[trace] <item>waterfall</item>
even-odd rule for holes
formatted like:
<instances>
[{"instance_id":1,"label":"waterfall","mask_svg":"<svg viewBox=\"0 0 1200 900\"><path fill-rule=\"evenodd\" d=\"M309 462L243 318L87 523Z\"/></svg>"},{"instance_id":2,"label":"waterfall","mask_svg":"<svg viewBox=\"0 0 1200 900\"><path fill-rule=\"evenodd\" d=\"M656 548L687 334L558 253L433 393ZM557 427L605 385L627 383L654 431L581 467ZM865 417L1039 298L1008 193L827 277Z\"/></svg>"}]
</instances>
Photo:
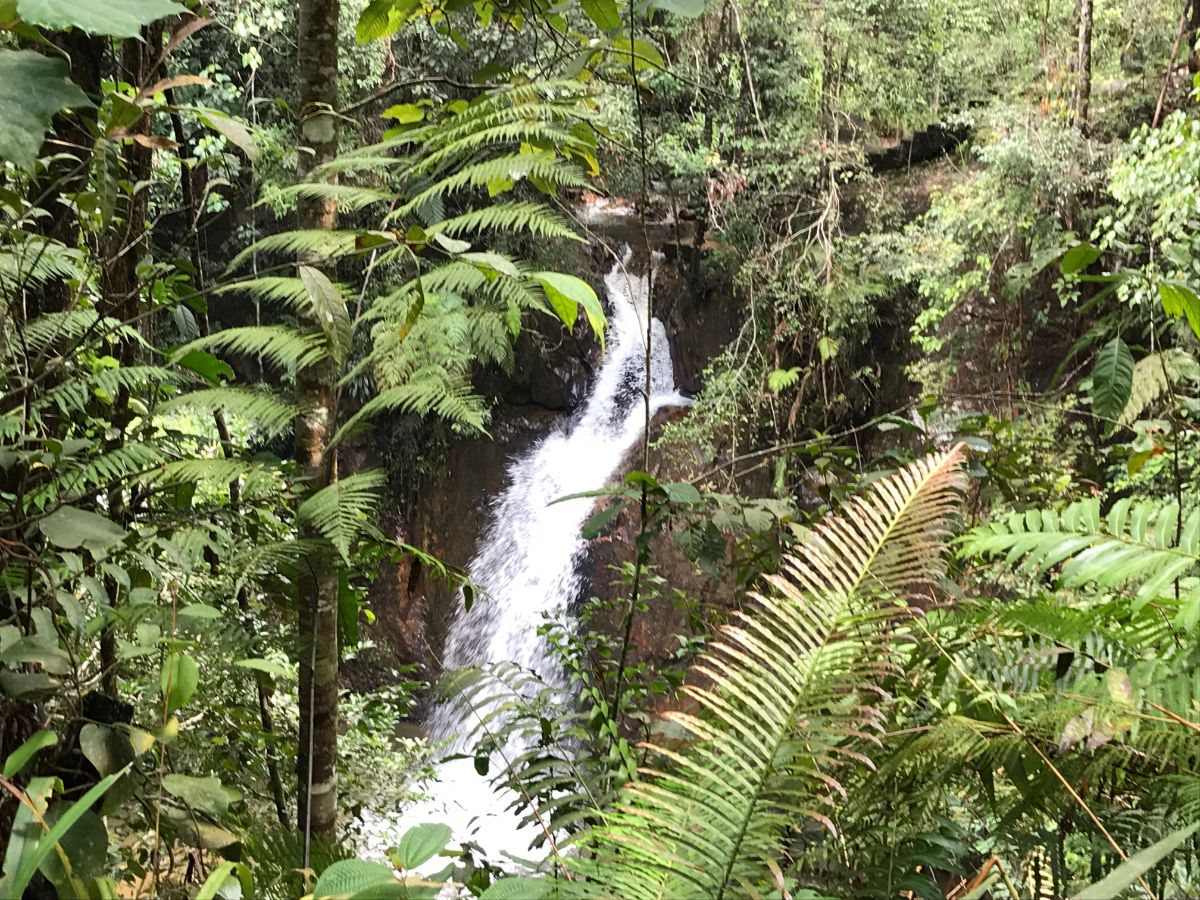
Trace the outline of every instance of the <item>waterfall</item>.
<instances>
[{"instance_id":1,"label":"waterfall","mask_svg":"<svg viewBox=\"0 0 1200 900\"><path fill-rule=\"evenodd\" d=\"M459 614L450 627L444 658L446 669L508 661L534 671L551 686L565 686L565 674L557 669L537 631L547 615L566 612L584 587L580 570L587 550L580 530L596 508L591 498L554 502L565 496L596 490L609 483L644 431L645 346L649 280L626 269L626 261L615 265L605 278L609 321L606 349L589 396L578 414L509 463L505 489L494 502L491 523L480 540L468 574L481 590L470 610ZM515 798L493 790L468 757L444 761L437 767L437 780L426 788L432 798L403 813L404 823L441 822L454 828L456 842L474 841L495 859L505 852L525 857L536 828L517 829L518 819L509 808ZM669 345L661 321L651 321L651 411L688 402L675 389ZM450 701L433 708L427 720L431 740L450 741L452 750L468 750L477 717Z\"/></svg>"}]
</instances>

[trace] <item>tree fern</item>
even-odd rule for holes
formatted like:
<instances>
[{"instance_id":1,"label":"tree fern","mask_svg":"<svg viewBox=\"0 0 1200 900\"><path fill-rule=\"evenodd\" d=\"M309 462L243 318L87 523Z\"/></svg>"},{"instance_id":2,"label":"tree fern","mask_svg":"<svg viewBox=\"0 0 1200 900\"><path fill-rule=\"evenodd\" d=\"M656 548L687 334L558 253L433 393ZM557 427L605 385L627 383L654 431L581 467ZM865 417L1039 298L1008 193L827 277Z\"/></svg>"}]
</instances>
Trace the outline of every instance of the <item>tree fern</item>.
<instances>
[{"instance_id":1,"label":"tree fern","mask_svg":"<svg viewBox=\"0 0 1200 900\"><path fill-rule=\"evenodd\" d=\"M290 402L270 391L225 386L188 392L160 403L156 410L159 416L167 416L184 409L223 410L227 413L249 422L264 433L270 435L279 434L289 428L300 409L295 403Z\"/></svg>"},{"instance_id":2,"label":"tree fern","mask_svg":"<svg viewBox=\"0 0 1200 900\"><path fill-rule=\"evenodd\" d=\"M194 349L220 349L250 357L260 357L284 370L303 368L317 363L328 355L324 340L319 335L307 334L295 328L279 325L264 325L228 328L200 338L187 344L175 351L175 359Z\"/></svg>"},{"instance_id":3,"label":"tree fern","mask_svg":"<svg viewBox=\"0 0 1200 900\"><path fill-rule=\"evenodd\" d=\"M445 234L453 237L488 232L515 234L527 233L537 237L580 241L578 234L558 216L549 212L543 204L530 201L510 201L491 205L449 218L426 229L429 234Z\"/></svg>"},{"instance_id":4,"label":"tree fern","mask_svg":"<svg viewBox=\"0 0 1200 900\"><path fill-rule=\"evenodd\" d=\"M619 804L585 840L594 856L571 863L580 877L562 886L568 894L589 896L718 898L751 893L773 880L768 872L788 830L806 819L828 829L835 797L843 792L838 773L866 762L862 752L883 720L877 686L891 669L887 647L907 601L929 598L939 573L950 520L958 501L962 453L957 449L925 459L882 481L817 527L796 555L786 559L768 594L756 596L754 614L739 614L697 668L707 686L687 689L705 715L673 713L668 717L696 740L684 753L655 748L665 767L624 788Z\"/></svg>"},{"instance_id":5,"label":"tree fern","mask_svg":"<svg viewBox=\"0 0 1200 900\"><path fill-rule=\"evenodd\" d=\"M1118 419L1120 425L1130 425L1139 418L1147 409L1173 386L1185 381L1195 382L1200 381L1200 366L1192 355L1178 348L1173 348L1151 354L1137 361L1134 366L1130 394L1124 409Z\"/></svg>"}]
</instances>

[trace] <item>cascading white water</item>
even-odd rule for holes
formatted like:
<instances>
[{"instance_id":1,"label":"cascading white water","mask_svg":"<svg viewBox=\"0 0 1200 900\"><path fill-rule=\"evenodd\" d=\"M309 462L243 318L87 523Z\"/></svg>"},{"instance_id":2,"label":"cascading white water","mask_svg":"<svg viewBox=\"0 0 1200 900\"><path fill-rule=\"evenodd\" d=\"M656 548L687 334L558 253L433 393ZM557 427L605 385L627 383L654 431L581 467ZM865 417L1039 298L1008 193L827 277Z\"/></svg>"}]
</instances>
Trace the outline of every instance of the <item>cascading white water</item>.
<instances>
[{"instance_id":1,"label":"cascading white water","mask_svg":"<svg viewBox=\"0 0 1200 900\"><path fill-rule=\"evenodd\" d=\"M450 627L444 659L446 669L508 661L535 672L552 687L565 684L536 631L547 615L565 612L583 588L580 570L587 548L580 531L596 506L592 498L553 502L565 496L596 490L608 483L645 428L645 348L649 282L620 263L604 278L610 308L607 347L590 394L580 414L509 464L506 489L494 503L492 521L469 568L470 578L483 589L470 610L459 615ZM440 822L453 827L456 842L473 841L495 858L505 853L523 857L537 832L533 828L517 829L517 818L509 809L514 798L493 791L468 758L459 758L438 765L437 780L426 789L433 798L403 812L403 823ZM651 321L651 411L688 402L675 389L669 345L661 321ZM449 701L433 709L428 719L430 738L462 743L474 732L476 715Z\"/></svg>"}]
</instances>

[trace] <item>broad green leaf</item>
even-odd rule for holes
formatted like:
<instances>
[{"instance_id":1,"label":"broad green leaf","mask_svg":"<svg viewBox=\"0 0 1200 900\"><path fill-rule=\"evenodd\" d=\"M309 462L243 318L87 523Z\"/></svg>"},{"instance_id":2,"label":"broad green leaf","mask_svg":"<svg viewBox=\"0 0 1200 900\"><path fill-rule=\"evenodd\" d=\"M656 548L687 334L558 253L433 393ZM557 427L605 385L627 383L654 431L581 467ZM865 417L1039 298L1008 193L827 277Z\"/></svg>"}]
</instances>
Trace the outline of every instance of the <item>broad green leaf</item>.
<instances>
[{"instance_id":1,"label":"broad green leaf","mask_svg":"<svg viewBox=\"0 0 1200 900\"><path fill-rule=\"evenodd\" d=\"M696 504L701 502L702 498L700 493L692 484L685 482L668 482L661 485L671 503Z\"/></svg>"},{"instance_id":2,"label":"broad green leaf","mask_svg":"<svg viewBox=\"0 0 1200 900\"><path fill-rule=\"evenodd\" d=\"M218 777L212 776L201 778L175 773L165 775L162 782L164 790L181 800L191 809L204 812L214 817L220 817L227 813L230 805L241 799L241 793L223 785Z\"/></svg>"},{"instance_id":3,"label":"broad green leaf","mask_svg":"<svg viewBox=\"0 0 1200 900\"><path fill-rule=\"evenodd\" d=\"M38 816L44 816L55 787L61 785L56 778L46 777L32 778L24 792L29 804L20 803L10 828L3 864L4 878L0 880L0 897L19 897L23 894L15 888L13 882L27 859L31 857L44 830ZM34 815L30 805L37 810L38 817Z\"/></svg>"},{"instance_id":4,"label":"broad green leaf","mask_svg":"<svg viewBox=\"0 0 1200 900\"><path fill-rule=\"evenodd\" d=\"M1065 275L1073 275L1085 269L1098 259L1101 254L1100 249L1089 243L1081 243L1070 249L1064 255L1060 264L1061 271Z\"/></svg>"},{"instance_id":5,"label":"broad green leaf","mask_svg":"<svg viewBox=\"0 0 1200 900\"><path fill-rule=\"evenodd\" d=\"M354 859L348 859L333 863L319 877L313 892L313 900L329 900L329 898L351 898L366 890L396 883L395 873L391 868L380 863Z\"/></svg>"},{"instance_id":6,"label":"broad green leaf","mask_svg":"<svg viewBox=\"0 0 1200 900\"><path fill-rule=\"evenodd\" d=\"M1187 284L1177 281L1164 281L1157 286L1164 312L1174 318L1186 317L1190 326L1195 334L1200 338L1200 296Z\"/></svg>"},{"instance_id":7,"label":"broad green leaf","mask_svg":"<svg viewBox=\"0 0 1200 900\"><path fill-rule=\"evenodd\" d=\"M425 109L415 104L397 104L388 108L381 113L381 118L392 119L399 124L413 124L422 121L425 117Z\"/></svg>"},{"instance_id":8,"label":"broad green leaf","mask_svg":"<svg viewBox=\"0 0 1200 900\"><path fill-rule=\"evenodd\" d=\"M17 10L23 21L55 30L62 30L72 26L92 34L124 38L138 38L142 27L163 18L187 12L187 8L171 0L73 0L18 0Z\"/></svg>"},{"instance_id":9,"label":"broad green leaf","mask_svg":"<svg viewBox=\"0 0 1200 900\"><path fill-rule=\"evenodd\" d=\"M93 810L85 810L59 841L60 846L70 862L71 876L82 881L87 881L103 873L106 865L109 836L104 823L99 814ZM46 878L61 889L69 886L71 882L60 856L55 852L45 857L39 868ZM69 807L64 803L57 803L48 810L46 817L47 823L53 826Z\"/></svg>"},{"instance_id":10,"label":"broad green leaf","mask_svg":"<svg viewBox=\"0 0 1200 900\"><path fill-rule=\"evenodd\" d=\"M196 349L184 354L173 362L199 375L211 384L218 385L224 380L232 381L235 375L234 370L227 363L204 350Z\"/></svg>"},{"instance_id":11,"label":"broad green leaf","mask_svg":"<svg viewBox=\"0 0 1200 900\"><path fill-rule=\"evenodd\" d=\"M103 777L121 770L133 760L135 755L131 742L128 736L110 727L94 723L86 723L81 730L79 738L80 747L84 755Z\"/></svg>"},{"instance_id":12,"label":"broad green leaf","mask_svg":"<svg viewBox=\"0 0 1200 900\"><path fill-rule=\"evenodd\" d=\"M211 605L200 603L185 605L179 611L178 615L183 617L212 620L221 618L221 612Z\"/></svg>"},{"instance_id":13,"label":"broad green leaf","mask_svg":"<svg viewBox=\"0 0 1200 900\"><path fill-rule=\"evenodd\" d=\"M605 345L604 333L606 322L602 305L594 290L588 284L578 277L554 272L535 272L532 276L542 287L553 309L569 330L573 329L578 315L579 306L584 309L591 327L600 342L602 353Z\"/></svg>"},{"instance_id":14,"label":"broad green leaf","mask_svg":"<svg viewBox=\"0 0 1200 900\"><path fill-rule=\"evenodd\" d=\"M592 515L582 528L581 532L583 539L590 540L599 535L612 523L618 518L624 508L624 503L617 502Z\"/></svg>"},{"instance_id":15,"label":"broad green leaf","mask_svg":"<svg viewBox=\"0 0 1200 900\"><path fill-rule=\"evenodd\" d=\"M220 134L244 153L251 162L256 163L261 160L261 152L247 127L242 123L224 113L211 109L197 109L202 121Z\"/></svg>"},{"instance_id":16,"label":"broad green leaf","mask_svg":"<svg viewBox=\"0 0 1200 900\"><path fill-rule=\"evenodd\" d=\"M626 36L613 41L610 52L619 57L632 56L634 69L639 70L646 69L665 70L665 62L658 48L646 41L640 38L631 44ZM624 61L627 67L629 61Z\"/></svg>"},{"instance_id":17,"label":"broad green leaf","mask_svg":"<svg viewBox=\"0 0 1200 900\"><path fill-rule=\"evenodd\" d=\"M620 10L615 0L581 0L581 6L584 12L601 31L609 33L619 28L622 24Z\"/></svg>"},{"instance_id":18,"label":"broad green leaf","mask_svg":"<svg viewBox=\"0 0 1200 900\"><path fill-rule=\"evenodd\" d=\"M59 738L55 732L47 730L42 730L37 732L25 741L9 755L4 765L3 772L4 777L10 779L16 776L36 753L45 748L57 744Z\"/></svg>"},{"instance_id":19,"label":"broad green leaf","mask_svg":"<svg viewBox=\"0 0 1200 900\"><path fill-rule=\"evenodd\" d=\"M69 79L69 67L65 59L48 57L34 51L0 48L0 123L0 160L7 160L23 170L33 168L53 118L62 109L92 106L92 101Z\"/></svg>"},{"instance_id":20,"label":"broad green leaf","mask_svg":"<svg viewBox=\"0 0 1200 900\"><path fill-rule=\"evenodd\" d=\"M1107 900L1119 896L1159 863L1173 852L1200 828L1199 822L1178 830L1131 857L1111 872L1108 876L1073 896L1072 900Z\"/></svg>"},{"instance_id":21,"label":"broad green leaf","mask_svg":"<svg viewBox=\"0 0 1200 900\"><path fill-rule=\"evenodd\" d=\"M125 539L126 531L108 519L95 513L73 507L66 506L57 510L39 522L39 528L51 544L62 549L77 549L82 547L94 552L102 551Z\"/></svg>"},{"instance_id":22,"label":"broad green leaf","mask_svg":"<svg viewBox=\"0 0 1200 900\"><path fill-rule=\"evenodd\" d=\"M260 658L251 658L236 661L234 664L239 667L262 672L269 674L282 676L288 674L287 667L277 662L271 660Z\"/></svg>"},{"instance_id":23,"label":"broad green leaf","mask_svg":"<svg viewBox=\"0 0 1200 900\"><path fill-rule=\"evenodd\" d=\"M451 828L442 824L425 823L411 828L402 836L397 849L397 861L406 869L413 869L423 864L445 848L452 836Z\"/></svg>"},{"instance_id":24,"label":"broad green leaf","mask_svg":"<svg viewBox=\"0 0 1200 900\"><path fill-rule=\"evenodd\" d=\"M164 662L161 677L162 691L167 703L167 711L172 712L184 706L194 694L198 684L198 667L195 661L185 653L178 651L170 654Z\"/></svg>"},{"instance_id":25,"label":"broad green leaf","mask_svg":"<svg viewBox=\"0 0 1200 900\"><path fill-rule=\"evenodd\" d=\"M480 896L480 900L538 900L548 896L550 883L547 879L541 878L519 877L506 877L492 883Z\"/></svg>"},{"instance_id":26,"label":"broad green leaf","mask_svg":"<svg viewBox=\"0 0 1200 900\"><path fill-rule=\"evenodd\" d=\"M345 301L338 289L322 271L309 266L299 266L299 276L307 292L312 305L312 313L325 334L330 355L340 366L350 351L352 327Z\"/></svg>"},{"instance_id":27,"label":"broad green leaf","mask_svg":"<svg viewBox=\"0 0 1200 900\"><path fill-rule=\"evenodd\" d=\"M1134 362L1129 348L1120 337L1113 339L1101 349L1093 371L1093 410L1095 415L1105 420L1115 420L1124 410L1132 388Z\"/></svg>"}]
</instances>

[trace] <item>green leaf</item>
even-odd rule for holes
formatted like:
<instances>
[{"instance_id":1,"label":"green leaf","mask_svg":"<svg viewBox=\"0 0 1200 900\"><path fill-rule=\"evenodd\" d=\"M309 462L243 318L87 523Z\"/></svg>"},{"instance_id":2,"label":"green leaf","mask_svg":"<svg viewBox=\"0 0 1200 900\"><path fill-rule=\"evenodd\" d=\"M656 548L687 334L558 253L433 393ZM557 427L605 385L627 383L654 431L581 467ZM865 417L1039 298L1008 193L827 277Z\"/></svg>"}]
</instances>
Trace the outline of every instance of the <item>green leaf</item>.
<instances>
[{"instance_id":1,"label":"green leaf","mask_svg":"<svg viewBox=\"0 0 1200 900\"><path fill-rule=\"evenodd\" d=\"M547 879L541 878L519 877L506 877L492 883L480 896L480 900L540 900L548 895L549 884Z\"/></svg>"},{"instance_id":2,"label":"green leaf","mask_svg":"<svg viewBox=\"0 0 1200 900\"><path fill-rule=\"evenodd\" d=\"M174 361L176 364L197 374L213 385L219 385L222 380L233 380L235 376L234 370L227 363L204 350L196 349L189 351Z\"/></svg>"},{"instance_id":3,"label":"green leaf","mask_svg":"<svg viewBox=\"0 0 1200 900\"><path fill-rule=\"evenodd\" d=\"M243 152L252 163L258 163L261 159L261 151L255 143L249 130L244 124L219 111L205 108L197 110L202 121Z\"/></svg>"},{"instance_id":4,"label":"green leaf","mask_svg":"<svg viewBox=\"0 0 1200 900\"><path fill-rule=\"evenodd\" d=\"M1179 281L1169 280L1158 284L1158 290L1164 312L1174 318L1186 317L1194 333L1200 338L1200 296L1188 285Z\"/></svg>"},{"instance_id":5,"label":"green leaf","mask_svg":"<svg viewBox=\"0 0 1200 900\"><path fill-rule=\"evenodd\" d=\"M381 113L381 118L393 119L400 124L413 124L422 121L425 117L425 109L415 104L397 104L388 108Z\"/></svg>"},{"instance_id":6,"label":"green leaf","mask_svg":"<svg viewBox=\"0 0 1200 900\"><path fill-rule=\"evenodd\" d=\"M18 871L11 881L6 881L3 886L8 896L22 897L34 874L55 846L80 818L90 809L92 805L110 789L126 771L122 771L106 777L96 784L60 816L51 828L27 854L23 855Z\"/></svg>"},{"instance_id":7,"label":"green leaf","mask_svg":"<svg viewBox=\"0 0 1200 900\"><path fill-rule=\"evenodd\" d=\"M624 508L624 503L617 502L593 515L584 525L581 532L584 539L591 540L599 535L612 523L618 518Z\"/></svg>"},{"instance_id":8,"label":"green leaf","mask_svg":"<svg viewBox=\"0 0 1200 900\"><path fill-rule=\"evenodd\" d=\"M26 170L33 168L53 118L61 109L85 107L93 105L80 88L69 80L69 65L64 59L47 57L33 51L0 48L0 140L0 158Z\"/></svg>"},{"instance_id":9,"label":"green leaf","mask_svg":"<svg viewBox=\"0 0 1200 900\"><path fill-rule=\"evenodd\" d=\"M129 737L107 726L87 722L81 730L79 738L80 747L84 755L101 776L106 776L124 769L135 757L134 751Z\"/></svg>"},{"instance_id":10,"label":"green leaf","mask_svg":"<svg viewBox=\"0 0 1200 900\"><path fill-rule=\"evenodd\" d=\"M195 661L185 653L177 651L169 655L164 663L161 676L161 685L163 694L167 702L167 713L172 712L186 705L195 692L198 685L198 667Z\"/></svg>"},{"instance_id":11,"label":"green leaf","mask_svg":"<svg viewBox=\"0 0 1200 900\"><path fill-rule=\"evenodd\" d=\"M1087 242L1076 245L1065 253L1060 264L1061 271L1065 275L1073 275L1085 269L1098 259L1102 250Z\"/></svg>"},{"instance_id":12,"label":"green leaf","mask_svg":"<svg viewBox=\"0 0 1200 900\"><path fill-rule=\"evenodd\" d=\"M66 506L57 510L39 522L39 528L50 543L57 547L70 550L83 547L93 552L101 552L123 540L126 536L126 531L118 525L95 513L73 507Z\"/></svg>"},{"instance_id":13,"label":"green leaf","mask_svg":"<svg viewBox=\"0 0 1200 900\"><path fill-rule=\"evenodd\" d=\"M212 776L201 778L174 773L164 776L162 783L163 789L184 802L190 809L204 812L214 817L219 817L228 813L230 805L241 800L241 793L223 785L218 777Z\"/></svg>"},{"instance_id":14,"label":"green leaf","mask_svg":"<svg viewBox=\"0 0 1200 900\"><path fill-rule=\"evenodd\" d=\"M355 28L356 41L361 45L390 36L400 29L411 13L419 4L419 0L372 0L360 17Z\"/></svg>"},{"instance_id":15,"label":"green leaf","mask_svg":"<svg viewBox=\"0 0 1200 900\"><path fill-rule=\"evenodd\" d=\"M1200 823L1195 823L1178 830L1131 857L1111 872L1108 876L1073 896L1072 900L1107 900L1118 896L1141 878L1155 866L1173 852L1200 828Z\"/></svg>"},{"instance_id":16,"label":"green leaf","mask_svg":"<svg viewBox=\"0 0 1200 900\"><path fill-rule=\"evenodd\" d=\"M667 482L660 485L671 502L685 504L699 504L702 500L701 493L691 484L686 482Z\"/></svg>"},{"instance_id":17,"label":"green leaf","mask_svg":"<svg viewBox=\"0 0 1200 900\"><path fill-rule=\"evenodd\" d=\"M125 38L139 38L141 28L159 19L187 12L187 8L171 0L121 0L117 3L110 0L18 0L17 10L23 21L55 30L76 27L91 34Z\"/></svg>"},{"instance_id":18,"label":"green leaf","mask_svg":"<svg viewBox=\"0 0 1200 900\"><path fill-rule=\"evenodd\" d=\"M357 539L378 501L376 489L384 483L384 477L380 471L373 470L354 474L328 485L305 500L297 511L298 519L311 525L336 548L343 558L348 561L351 544Z\"/></svg>"},{"instance_id":19,"label":"green leaf","mask_svg":"<svg viewBox=\"0 0 1200 900\"><path fill-rule=\"evenodd\" d=\"M240 884L242 897L253 897L253 881L250 869L243 863L231 861L225 861L211 872L195 896L193 900L216 900L218 894L227 882L236 877Z\"/></svg>"},{"instance_id":20,"label":"green leaf","mask_svg":"<svg viewBox=\"0 0 1200 900\"><path fill-rule=\"evenodd\" d=\"M620 10L615 0L581 0L581 7L590 20L603 32L609 33L619 28L622 24Z\"/></svg>"},{"instance_id":21,"label":"green leaf","mask_svg":"<svg viewBox=\"0 0 1200 900\"><path fill-rule=\"evenodd\" d=\"M326 898L350 898L369 889L397 883L394 872L391 868L380 863L354 859L347 859L333 863L320 875L313 892L314 900L326 900Z\"/></svg>"},{"instance_id":22,"label":"green leaf","mask_svg":"<svg viewBox=\"0 0 1200 900\"><path fill-rule=\"evenodd\" d=\"M1116 420L1124 410L1132 389L1134 362L1129 348L1120 337L1113 339L1101 349L1093 371L1093 410L1095 415L1105 420Z\"/></svg>"},{"instance_id":23,"label":"green leaf","mask_svg":"<svg viewBox=\"0 0 1200 900\"><path fill-rule=\"evenodd\" d=\"M17 775L37 752L47 747L57 745L58 737L54 731L42 730L37 732L25 741L9 755L4 765L3 772L4 777L11 779Z\"/></svg>"},{"instance_id":24,"label":"green leaf","mask_svg":"<svg viewBox=\"0 0 1200 900\"><path fill-rule=\"evenodd\" d=\"M221 612L211 605L202 603L195 603L189 604L180 609L178 615L183 617L212 620L221 618Z\"/></svg>"},{"instance_id":25,"label":"green leaf","mask_svg":"<svg viewBox=\"0 0 1200 900\"><path fill-rule=\"evenodd\" d=\"M338 289L322 271L309 266L299 266L299 276L307 292L312 305L312 312L326 336L330 356L340 365L349 353L352 334L352 327L346 304Z\"/></svg>"},{"instance_id":26,"label":"green leaf","mask_svg":"<svg viewBox=\"0 0 1200 900\"><path fill-rule=\"evenodd\" d=\"M800 367L793 367L787 370L779 369L774 370L768 377L768 387L771 392L777 394L789 387L795 385L799 380L801 372Z\"/></svg>"},{"instance_id":27,"label":"green leaf","mask_svg":"<svg viewBox=\"0 0 1200 900\"><path fill-rule=\"evenodd\" d=\"M452 829L446 825L427 823L410 828L402 837L397 850L397 859L403 867L410 870L421 865L443 850L452 838Z\"/></svg>"},{"instance_id":28,"label":"green leaf","mask_svg":"<svg viewBox=\"0 0 1200 900\"><path fill-rule=\"evenodd\" d=\"M106 865L109 836L104 823L99 814L92 810L85 810L75 823L69 828L59 841L60 846L70 862L71 869L70 877L58 853L50 853L39 866L40 871L52 883L61 888L69 886L71 878L87 881L103 873ZM60 819L67 806L63 804L57 804L48 811L46 818L48 824L53 825Z\"/></svg>"},{"instance_id":29,"label":"green leaf","mask_svg":"<svg viewBox=\"0 0 1200 900\"><path fill-rule=\"evenodd\" d=\"M605 344L604 331L606 323L602 305L594 290L583 280L574 276L552 272L536 272L531 275L542 287L553 309L569 330L573 329L578 315L578 307L583 307L593 331L600 342L603 353Z\"/></svg>"},{"instance_id":30,"label":"green leaf","mask_svg":"<svg viewBox=\"0 0 1200 900\"><path fill-rule=\"evenodd\" d=\"M237 661L233 664L239 667L262 672L273 675L284 676L288 674L287 667L277 662L271 660L260 658L251 658Z\"/></svg>"}]
</instances>

